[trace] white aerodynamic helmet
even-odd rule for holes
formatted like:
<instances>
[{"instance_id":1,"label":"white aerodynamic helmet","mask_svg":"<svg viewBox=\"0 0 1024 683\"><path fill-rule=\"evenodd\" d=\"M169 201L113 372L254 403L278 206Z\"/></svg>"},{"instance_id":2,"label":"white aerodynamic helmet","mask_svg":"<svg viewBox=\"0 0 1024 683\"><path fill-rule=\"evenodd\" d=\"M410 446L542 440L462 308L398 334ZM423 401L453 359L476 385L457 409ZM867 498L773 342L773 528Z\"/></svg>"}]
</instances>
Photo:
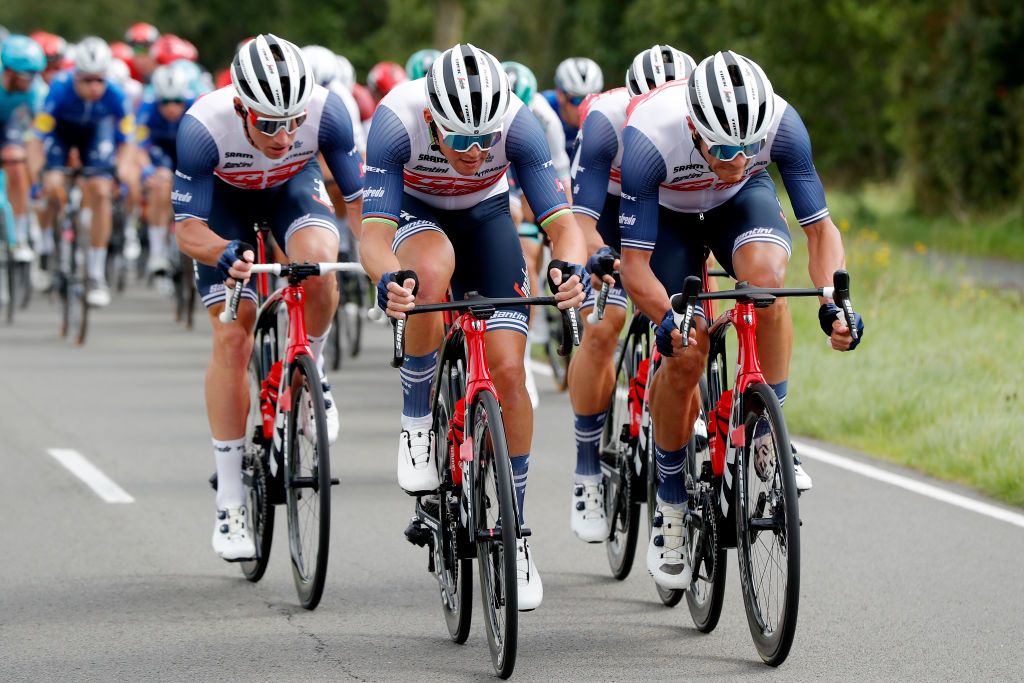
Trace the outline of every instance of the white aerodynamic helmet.
<instances>
[{"instance_id":1,"label":"white aerodynamic helmet","mask_svg":"<svg viewBox=\"0 0 1024 683\"><path fill-rule=\"evenodd\" d=\"M690 76L686 92L688 114L700 136L710 145L746 146L763 141L767 136L775 111L774 93L771 84L760 67L750 59L731 51L724 51L705 58Z\"/></svg>"},{"instance_id":2,"label":"white aerodynamic helmet","mask_svg":"<svg viewBox=\"0 0 1024 683\"><path fill-rule=\"evenodd\" d=\"M330 83L340 78L340 66L336 56L332 51L325 47L317 45L309 45L302 48L303 53L312 70L316 82L320 85L325 87Z\"/></svg>"},{"instance_id":3,"label":"white aerodynamic helmet","mask_svg":"<svg viewBox=\"0 0 1024 683\"><path fill-rule=\"evenodd\" d=\"M76 72L91 74L106 75L110 67L112 56L111 50L106 41L98 37L90 36L85 38L77 44L74 54L74 63Z\"/></svg>"},{"instance_id":4,"label":"white aerodynamic helmet","mask_svg":"<svg viewBox=\"0 0 1024 683\"><path fill-rule=\"evenodd\" d=\"M187 70L170 65L163 65L154 70L151 77L151 83L155 94L158 100L190 100L193 96L193 79Z\"/></svg>"},{"instance_id":5,"label":"white aerodynamic helmet","mask_svg":"<svg viewBox=\"0 0 1024 683\"><path fill-rule=\"evenodd\" d=\"M637 54L626 74L626 88L632 98L648 92L670 81L688 79L696 65L693 58L669 45L656 45Z\"/></svg>"},{"instance_id":6,"label":"white aerodynamic helmet","mask_svg":"<svg viewBox=\"0 0 1024 683\"><path fill-rule=\"evenodd\" d=\"M564 60L557 66L555 74L555 83L558 89L571 96L581 96L601 92L603 88L603 74L598 64L591 59L582 57L576 57Z\"/></svg>"},{"instance_id":7,"label":"white aerodynamic helmet","mask_svg":"<svg viewBox=\"0 0 1024 683\"><path fill-rule=\"evenodd\" d=\"M130 68L125 62L117 58L112 58L106 74L109 81L122 88L131 78Z\"/></svg>"},{"instance_id":8,"label":"white aerodynamic helmet","mask_svg":"<svg viewBox=\"0 0 1024 683\"><path fill-rule=\"evenodd\" d=\"M335 55L338 64L339 74L338 79L344 84L347 89L351 90L356 81L355 69L349 60L341 54Z\"/></svg>"},{"instance_id":9,"label":"white aerodynamic helmet","mask_svg":"<svg viewBox=\"0 0 1024 683\"><path fill-rule=\"evenodd\" d=\"M450 132L465 135L480 135L499 131L510 100L510 91L506 74L499 61L487 52L467 43L462 43L450 48L434 61L425 80L425 85L429 110L435 122L442 128Z\"/></svg>"},{"instance_id":10,"label":"white aerodynamic helmet","mask_svg":"<svg viewBox=\"0 0 1024 683\"><path fill-rule=\"evenodd\" d=\"M312 71L301 50L295 44L271 34L260 34L240 47L233 60L231 67L232 81L244 107L271 117L287 118L299 115L304 111L312 95L315 83Z\"/></svg>"}]
</instances>

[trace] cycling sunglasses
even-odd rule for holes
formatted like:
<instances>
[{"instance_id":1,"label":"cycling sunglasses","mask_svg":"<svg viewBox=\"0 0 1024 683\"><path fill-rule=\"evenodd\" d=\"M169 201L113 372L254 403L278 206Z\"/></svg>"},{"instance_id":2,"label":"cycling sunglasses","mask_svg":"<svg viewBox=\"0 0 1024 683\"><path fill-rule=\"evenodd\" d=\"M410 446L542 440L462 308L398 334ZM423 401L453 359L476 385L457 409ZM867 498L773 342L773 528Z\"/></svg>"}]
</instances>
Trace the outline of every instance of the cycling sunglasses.
<instances>
[{"instance_id":1,"label":"cycling sunglasses","mask_svg":"<svg viewBox=\"0 0 1024 683\"><path fill-rule=\"evenodd\" d=\"M249 121L258 132L271 137L275 135L278 131L283 129L289 134L294 133L303 124L307 117L306 111L293 117L285 118L275 118L259 117L253 110L248 110Z\"/></svg>"},{"instance_id":2,"label":"cycling sunglasses","mask_svg":"<svg viewBox=\"0 0 1024 683\"><path fill-rule=\"evenodd\" d=\"M448 146L457 152L465 152L471 149L475 145L479 147L481 151L486 151L490 149L499 142L502 136L502 131L500 130L485 134L475 135L465 135L448 132L435 121L433 123L441 140Z\"/></svg>"},{"instance_id":3,"label":"cycling sunglasses","mask_svg":"<svg viewBox=\"0 0 1024 683\"><path fill-rule=\"evenodd\" d=\"M745 158L750 159L754 158L764 147L766 140L763 139L757 142L742 146L724 145L708 145L709 154L719 160L724 161L732 161L738 154L743 154Z\"/></svg>"},{"instance_id":4,"label":"cycling sunglasses","mask_svg":"<svg viewBox=\"0 0 1024 683\"><path fill-rule=\"evenodd\" d=\"M76 75L75 80L84 84L101 83L106 81L106 78L104 76L94 75Z\"/></svg>"},{"instance_id":5,"label":"cycling sunglasses","mask_svg":"<svg viewBox=\"0 0 1024 683\"><path fill-rule=\"evenodd\" d=\"M567 96L568 101L575 106L580 106L586 97L584 94L580 96Z\"/></svg>"},{"instance_id":6,"label":"cycling sunglasses","mask_svg":"<svg viewBox=\"0 0 1024 683\"><path fill-rule=\"evenodd\" d=\"M177 104L185 104L186 100L179 98L172 98L170 99L163 99L158 102L162 105Z\"/></svg>"}]
</instances>

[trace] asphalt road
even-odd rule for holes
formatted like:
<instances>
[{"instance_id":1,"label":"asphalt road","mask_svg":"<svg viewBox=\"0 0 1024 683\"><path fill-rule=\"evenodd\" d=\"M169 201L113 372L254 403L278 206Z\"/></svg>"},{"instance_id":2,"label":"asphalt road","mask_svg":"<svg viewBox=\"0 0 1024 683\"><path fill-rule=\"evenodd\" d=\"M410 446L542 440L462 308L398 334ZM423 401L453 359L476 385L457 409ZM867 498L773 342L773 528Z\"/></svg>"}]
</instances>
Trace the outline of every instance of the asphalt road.
<instances>
[{"instance_id":1,"label":"asphalt road","mask_svg":"<svg viewBox=\"0 0 1024 683\"><path fill-rule=\"evenodd\" d=\"M312 613L297 607L285 546L282 514L268 574L254 586L209 548L214 497L205 480L213 468L201 390L209 340L205 320L191 333L174 324L168 302L151 290L136 290L95 315L86 348L75 348L57 339L57 310L36 299L30 312L0 335L0 680L191 680L479 680L492 674L478 603L471 637L463 647L449 642L425 554L401 536L413 503L395 484L394 464L400 393L398 376L387 364L389 331L371 325L366 352L333 378L344 434L331 453L336 477L329 577L322 604ZM695 631L685 606L663 608L639 552L631 575L621 583L609 577L603 545L583 545L572 536L568 523L573 447L569 402L541 376L542 408L538 413L526 511L545 592L543 607L522 617L516 680L644 680L693 678L811 680L1023 680L1024 669L1024 529L819 462L807 462L816 487L801 499L803 556L799 625L791 656L779 670L761 665L747 630L733 552L729 556L729 584L721 624L710 636ZM133 503L107 504L46 452L53 447L77 450L131 495Z\"/></svg>"}]
</instances>

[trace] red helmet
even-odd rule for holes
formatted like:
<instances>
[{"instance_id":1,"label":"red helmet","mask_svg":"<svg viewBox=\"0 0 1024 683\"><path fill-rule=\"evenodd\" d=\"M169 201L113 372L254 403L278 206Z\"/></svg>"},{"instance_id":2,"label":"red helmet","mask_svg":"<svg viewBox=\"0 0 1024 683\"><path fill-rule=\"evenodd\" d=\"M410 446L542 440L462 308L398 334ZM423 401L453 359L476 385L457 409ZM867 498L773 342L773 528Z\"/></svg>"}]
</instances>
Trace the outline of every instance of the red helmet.
<instances>
[{"instance_id":1,"label":"red helmet","mask_svg":"<svg viewBox=\"0 0 1024 683\"><path fill-rule=\"evenodd\" d=\"M110 43L110 47L113 57L125 62L130 63L134 56L133 49L127 43L120 41Z\"/></svg>"},{"instance_id":2,"label":"red helmet","mask_svg":"<svg viewBox=\"0 0 1024 683\"><path fill-rule=\"evenodd\" d=\"M368 89L360 83L354 83L352 88L351 93L358 106L360 116L361 120L365 121L371 118L376 108L376 104L373 97Z\"/></svg>"},{"instance_id":3,"label":"red helmet","mask_svg":"<svg viewBox=\"0 0 1024 683\"><path fill-rule=\"evenodd\" d=\"M60 36L44 31L36 31L29 35L42 49L46 58L48 66L52 67L60 64L66 54L67 48L67 42Z\"/></svg>"},{"instance_id":4,"label":"red helmet","mask_svg":"<svg viewBox=\"0 0 1024 683\"><path fill-rule=\"evenodd\" d=\"M134 24L127 29L123 40L132 47L149 47L160 37L160 33L156 27L150 24L141 22Z\"/></svg>"},{"instance_id":5,"label":"red helmet","mask_svg":"<svg viewBox=\"0 0 1024 683\"><path fill-rule=\"evenodd\" d=\"M382 98L397 85L409 79L402 66L394 62L380 62L371 69L367 77L367 85L372 95L378 100Z\"/></svg>"},{"instance_id":6,"label":"red helmet","mask_svg":"<svg viewBox=\"0 0 1024 683\"><path fill-rule=\"evenodd\" d=\"M150 48L150 54L159 65L166 65L181 59L195 62L198 58L198 51L192 43L172 34L164 34L159 37Z\"/></svg>"},{"instance_id":7,"label":"red helmet","mask_svg":"<svg viewBox=\"0 0 1024 683\"><path fill-rule=\"evenodd\" d=\"M232 85L232 81L229 67L218 72L215 79L215 87L219 89L220 88Z\"/></svg>"}]
</instances>

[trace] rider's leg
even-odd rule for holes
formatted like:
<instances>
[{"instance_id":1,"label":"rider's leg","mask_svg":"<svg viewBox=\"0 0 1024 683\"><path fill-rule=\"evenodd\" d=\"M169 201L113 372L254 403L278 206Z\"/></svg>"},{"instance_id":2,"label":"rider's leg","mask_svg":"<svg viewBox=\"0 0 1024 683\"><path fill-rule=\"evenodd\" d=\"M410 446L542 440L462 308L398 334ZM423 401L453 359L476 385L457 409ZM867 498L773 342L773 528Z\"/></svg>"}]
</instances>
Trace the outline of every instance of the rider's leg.
<instances>
[{"instance_id":1,"label":"rider's leg","mask_svg":"<svg viewBox=\"0 0 1024 683\"><path fill-rule=\"evenodd\" d=\"M14 218L13 228L16 241L22 248L27 248L29 222L28 209L30 185L26 162L27 158L25 148L16 144L7 144L0 151L0 161L6 174L7 182L7 195Z\"/></svg>"},{"instance_id":2,"label":"rider's leg","mask_svg":"<svg viewBox=\"0 0 1024 683\"><path fill-rule=\"evenodd\" d=\"M90 279L98 283L104 283L107 247L110 238L111 228L111 200L113 189L113 181L110 177L102 176L93 176L85 179L83 185L83 204L91 209L91 218L89 229L88 275Z\"/></svg>"},{"instance_id":3,"label":"rider's leg","mask_svg":"<svg viewBox=\"0 0 1024 683\"><path fill-rule=\"evenodd\" d=\"M790 358L792 350L793 326L786 298L779 298L770 306L758 310L757 317L758 327L757 338L758 354L766 380L776 392L781 402L785 400ZM775 243L751 242L739 247L733 256L733 265L737 279L758 287L779 288L784 286L789 253Z\"/></svg>"},{"instance_id":4,"label":"rider's leg","mask_svg":"<svg viewBox=\"0 0 1024 683\"><path fill-rule=\"evenodd\" d=\"M173 181L171 169L162 167L154 170L153 174L145 181L147 196L149 255L150 270L155 271L168 268L167 258L168 230L173 218L171 203L171 192Z\"/></svg>"}]
</instances>

